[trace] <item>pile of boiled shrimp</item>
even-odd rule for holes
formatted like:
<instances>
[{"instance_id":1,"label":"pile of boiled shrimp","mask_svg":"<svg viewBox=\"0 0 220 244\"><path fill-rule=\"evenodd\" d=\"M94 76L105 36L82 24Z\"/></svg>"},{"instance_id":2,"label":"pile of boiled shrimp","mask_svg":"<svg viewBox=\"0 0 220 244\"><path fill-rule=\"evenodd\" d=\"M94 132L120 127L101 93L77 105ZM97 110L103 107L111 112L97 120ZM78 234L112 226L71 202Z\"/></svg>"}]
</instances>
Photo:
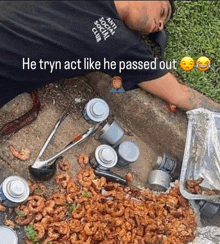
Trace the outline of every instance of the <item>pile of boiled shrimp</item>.
<instances>
[{"instance_id":1,"label":"pile of boiled shrimp","mask_svg":"<svg viewBox=\"0 0 220 244\"><path fill-rule=\"evenodd\" d=\"M22 226L32 226L36 233L34 240L26 239L23 243L28 244L40 243L43 244L99 244L145 244L182 244L187 243L193 240L196 226L195 215L187 200L180 195L178 182L167 194L161 193L162 194L155 193L147 189L143 190L139 190L129 187L123 186L117 183L109 182L103 177L100 178L95 175L93 169L87 165L89 158L85 153L80 155L78 159L81 169L74 178L68 171L70 168L70 163L64 160L60 161L60 167L63 171L57 174L54 179L57 186L58 191L48 194L45 186L41 183L29 182L31 194L25 203L15 208L15 212L18 214L13 221L9 220L4 224L12 226L15 224Z\"/></svg>"}]
</instances>

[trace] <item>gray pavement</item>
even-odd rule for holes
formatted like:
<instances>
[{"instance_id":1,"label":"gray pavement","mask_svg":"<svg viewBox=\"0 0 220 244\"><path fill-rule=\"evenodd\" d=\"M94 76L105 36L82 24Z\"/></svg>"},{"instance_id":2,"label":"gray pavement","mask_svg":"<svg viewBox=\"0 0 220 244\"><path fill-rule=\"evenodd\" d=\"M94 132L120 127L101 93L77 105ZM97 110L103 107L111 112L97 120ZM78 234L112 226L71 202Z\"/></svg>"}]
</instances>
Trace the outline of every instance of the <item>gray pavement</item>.
<instances>
[{"instance_id":1,"label":"gray pavement","mask_svg":"<svg viewBox=\"0 0 220 244\"><path fill-rule=\"evenodd\" d=\"M111 77L105 74L99 72L95 72L83 77L78 77L67 80L60 81L55 84L49 84L42 88L38 91L42 104L38 117L34 122L4 140L0 141L0 183L7 175L17 174L27 179L32 179L27 167L33 164L39 152L51 130L56 122L60 117L64 110L68 111L68 116L61 125L45 153L45 158L49 157L64 147L73 140L75 134L84 132L92 125L85 121L82 115L82 111L87 101L98 96L105 99L110 107L110 115L108 119L109 123L116 119L125 130L125 137L136 141L140 148L141 154L139 160L127 169L113 168L114 172L124 177L127 172L133 173L134 177L133 185L141 187L146 187L148 173L154 167L158 154L165 152L178 159L180 165L183 156L185 144L187 124L186 114L179 110L174 114L168 110L165 102L139 89L119 94L113 93L109 93L111 86ZM3 107L0 111L0 127L9 121L21 115L30 109L32 105L31 100L27 92L18 96ZM79 171L79 167L77 163L77 158L80 153L85 151L90 155L100 143L98 133L75 148L71 149L62 156L71 162L71 169L70 171L73 176ZM16 149L27 148L31 151L31 157L25 161L20 161L12 156L9 149L9 145L13 145ZM51 179L45 183L48 189L52 191L54 188L54 181ZM22 235L22 227L18 232L20 236L20 244L23 244ZM5 214L0 213L0 223L1 225Z\"/></svg>"}]
</instances>

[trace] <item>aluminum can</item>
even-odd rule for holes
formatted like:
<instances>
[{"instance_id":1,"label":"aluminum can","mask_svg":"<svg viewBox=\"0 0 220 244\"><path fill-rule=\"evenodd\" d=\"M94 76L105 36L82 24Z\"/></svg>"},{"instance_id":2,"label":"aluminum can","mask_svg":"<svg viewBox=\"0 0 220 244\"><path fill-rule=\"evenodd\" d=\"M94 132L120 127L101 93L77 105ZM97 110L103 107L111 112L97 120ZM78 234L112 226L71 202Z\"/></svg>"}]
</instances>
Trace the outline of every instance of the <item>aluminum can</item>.
<instances>
[{"instance_id":1,"label":"aluminum can","mask_svg":"<svg viewBox=\"0 0 220 244\"><path fill-rule=\"evenodd\" d=\"M107 103L102 99L98 98L93 98L95 99L91 99L85 106L83 111L83 115L86 121L90 123L100 123L107 119L109 115L109 107Z\"/></svg>"},{"instance_id":2,"label":"aluminum can","mask_svg":"<svg viewBox=\"0 0 220 244\"><path fill-rule=\"evenodd\" d=\"M0 244L18 244L18 237L15 231L8 227L1 225L0 226Z\"/></svg>"},{"instance_id":3,"label":"aluminum can","mask_svg":"<svg viewBox=\"0 0 220 244\"><path fill-rule=\"evenodd\" d=\"M111 146L104 144L102 144L97 147L90 163L91 163L94 168L98 168L100 169L107 170L114 167L117 163L118 157L116 152Z\"/></svg>"},{"instance_id":4,"label":"aluminum can","mask_svg":"<svg viewBox=\"0 0 220 244\"><path fill-rule=\"evenodd\" d=\"M149 189L161 192L164 192L169 188L170 184L171 177L167 172L160 170L153 170L149 173L148 178L148 185Z\"/></svg>"},{"instance_id":5,"label":"aluminum can","mask_svg":"<svg viewBox=\"0 0 220 244\"><path fill-rule=\"evenodd\" d=\"M10 176L4 180L0 186L0 200L5 206L10 207L14 207L19 204L25 201L28 197L30 193L29 187L26 181L22 178L18 176Z\"/></svg>"},{"instance_id":6,"label":"aluminum can","mask_svg":"<svg viewBox=\"0 0 220 244\"><path fill-rule=\"evenodd\" d=\"M130 140L126 140L119 144L118 148L117 149L118 157L118 161L117 166L123 168L127 168L131 165L129 164L135 163L138 159L140 155L140 151L138 146L135 142Z\"/></svg>"},{"instance_id":7,"label":"aluminum can","mask_svg":"<svg viewBox=\"0 0 220 244\"><path fill-rule=\"evenodd\" d=\"M175 171L177 164L177 160L171 157L165 153L163 153L163 155L158 156L156 163L156 165L158 168L158 169L166 172L170 174L171 174Z\"/></svg>"},{"instance_id":8,"label":"aluminum can","mask_svg":"<svg viewBox=\"0 0 220 244\"><path fill-rule=\"evenodd\" d=\"M107 123L106 124L103 128L102 127L101 133L103 133L100 137L102 143L107 144L113 147L116 147L121 141L124 135L124 131L122 127L115 121L113 121L111 125Z\"/></svg>"}]
</instances>

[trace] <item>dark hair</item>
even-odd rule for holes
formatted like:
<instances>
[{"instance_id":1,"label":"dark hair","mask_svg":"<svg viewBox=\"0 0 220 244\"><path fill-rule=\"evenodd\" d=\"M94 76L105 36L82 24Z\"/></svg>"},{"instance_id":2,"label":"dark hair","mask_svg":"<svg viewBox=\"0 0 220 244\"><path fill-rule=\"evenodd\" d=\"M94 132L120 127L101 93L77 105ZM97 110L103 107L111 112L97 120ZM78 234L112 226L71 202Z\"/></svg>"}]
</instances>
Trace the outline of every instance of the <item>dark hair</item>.
<instances>
[{"instance_id":1,"label":"dark hair","mask_svg":"<svg viewBox=\"0 0 220 244\"><path fill-rule=\"evenodd\" d=\"M169 0L171 7L171 11L172 9L170 20L173 16L175 11L174 2L176 0Z\"/></svg>"}]
</instances>

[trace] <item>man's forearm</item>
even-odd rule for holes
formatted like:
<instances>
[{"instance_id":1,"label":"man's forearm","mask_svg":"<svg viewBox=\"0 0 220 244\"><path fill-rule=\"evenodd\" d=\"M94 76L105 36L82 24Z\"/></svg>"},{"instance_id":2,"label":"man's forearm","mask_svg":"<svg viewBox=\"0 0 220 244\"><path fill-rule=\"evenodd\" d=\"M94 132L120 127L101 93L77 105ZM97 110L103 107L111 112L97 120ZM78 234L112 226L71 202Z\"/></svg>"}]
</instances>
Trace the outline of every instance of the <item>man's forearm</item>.
<instances>
[{"instance_id":1,"label":"man's forearm","mask_svg":"<svg viewBox=\"0 0 220 244\"><path fill-rule=\"evenodd\" d=\"M191 88L184 85L180 84L177 80L172 74L169 73L164 76L159 78L152 81L144 82L140 83L139 86L143 89L169 102L175 105L179 108L185 111L186 111L198 108L204 108L212 111L219 112L220 112L220 104L208 98L207 97Z\"/></svg>"},{"instance_id":2,"label":"man's forearm","mask_svg":"<svg viewBox=\"0 0 220 244\"><path fill-rule=\"evenodd\" d=\"M216 102L202 94L198 92L191 88L185 86L186 88L184 89L188 89L188 93L187 91L188 96L182 101L177 102L175 105L185 111L198 108L204 108L212 111L219 112L220 112L220 104ZM184 86L183 84L182 86Z\"/></svg>"}]
</instances>

